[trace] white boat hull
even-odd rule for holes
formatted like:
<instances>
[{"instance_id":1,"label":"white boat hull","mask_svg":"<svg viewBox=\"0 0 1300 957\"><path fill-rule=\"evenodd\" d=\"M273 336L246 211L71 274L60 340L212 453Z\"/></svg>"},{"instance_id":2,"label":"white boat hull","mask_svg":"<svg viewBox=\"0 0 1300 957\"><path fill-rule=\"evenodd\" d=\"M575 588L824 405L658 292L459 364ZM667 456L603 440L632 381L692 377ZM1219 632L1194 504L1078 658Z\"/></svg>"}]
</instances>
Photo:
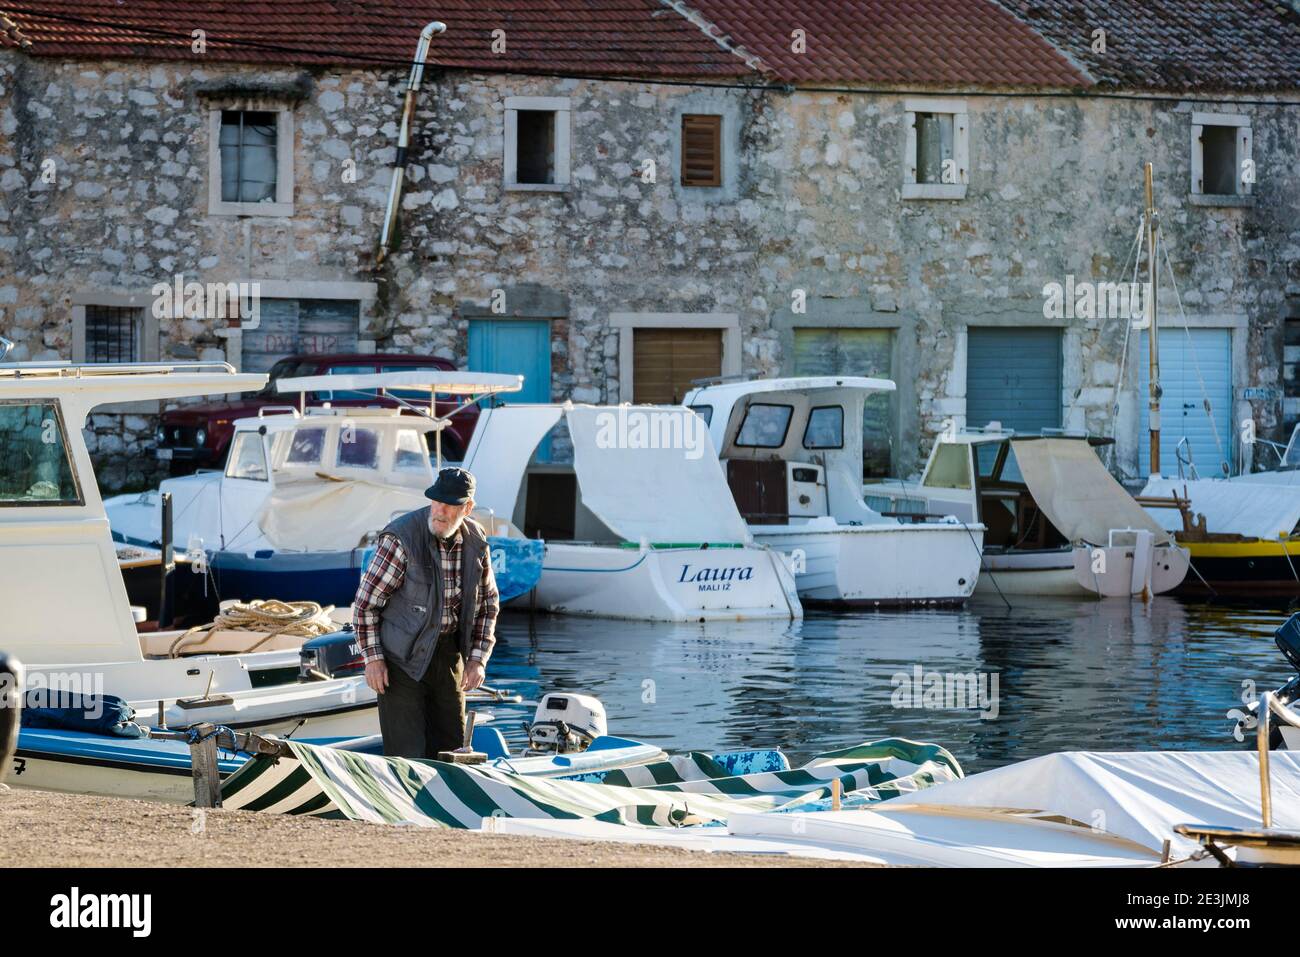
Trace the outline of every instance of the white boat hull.
<instances>
[{"instance_id":1,"label":"white boat hull","mask_svg":"<svg viewBox=\"0 0 1300 957\"><path fill-rule=\"evenodd\" d=\"M1011 595L1034 596L1095 597L1095 593L1081 586L1075 577L1073 551L1068 549L991 555L986 554L983 558L981 575L975 593L984 596Z\"/></svg>"},{"instance_id":2,"label":"white boat hull","mask_svg":"<svg viewBox=\"0 0 1300 957\"><path fill-rule=\"evenodd\" d=\"M642 549L563 543L548 543L541 577L536 588L536 607L553 613L652 621L703 621L769 618L788 619L803 617L793 576L781 554L762 547L719 548L673 547Z\"/></svg>"},{"instance_id":3,"label":"white boat hull","mask_svg":"<svg viewBox=\"0 0 1300 957\"><path fill-rule=\"evenodd\" d=\"M975 589L980 570L984 527L947 524L873 526L841 526L818 529L797 525L751 525L755 539L790 556L800 598L806 601L854 604L960 603L966 600Z\"/></svg>"},{"instance_id":4,"label":"white boat hull","mask_svg":"<svg viewBox=\"0 0 1300 957\"><path fill-rule=\"evenodd\" d=\"M1051 550L985 555L977 595L1034 595L1064 597L1118 597L1141 596L1145 580L1143 576L1133 577L1133 547L1117 546L1098 549L1086 545L1071 549ZM1149 586L1150 594L1160 594L1171 590L1181 583L1190 565L1186 550L1178 547L1159 546L1155 550ZM1105 554L1105 574L1094 574L1091 569L1099 551Z\"/></svg>"},{"instance_id":5,"label":"white boat hull","mask_svg":"<svg viewBox=\"0 0 1300 957\"><path fill-rule=\"evenodd\" d=\"M8 783L19 788L47 791L138 799L189 805L195 798L193 775L191 769L143 770L132 767L114 767L101 764L91 765L53 756L22 754L15 758L15 767L11 772Z\"/></svg>"}]
</instances>

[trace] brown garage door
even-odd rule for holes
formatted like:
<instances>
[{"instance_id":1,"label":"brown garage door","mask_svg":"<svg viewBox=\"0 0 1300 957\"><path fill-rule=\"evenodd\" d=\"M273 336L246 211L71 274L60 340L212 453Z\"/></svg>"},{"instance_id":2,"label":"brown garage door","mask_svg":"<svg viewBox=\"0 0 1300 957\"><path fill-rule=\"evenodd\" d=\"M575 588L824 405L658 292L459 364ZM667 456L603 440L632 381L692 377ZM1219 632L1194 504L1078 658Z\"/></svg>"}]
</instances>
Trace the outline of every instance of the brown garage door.
<instances>
[{"instance_id":1,"label":"brown garage door","mask_svg":"<svg viewBox=\"0 0 1300 957\"><path fill-rule=\"evenodd\" d=\"M633 401L637 403L678 404L692 387L692 380L721 375L722 329L668 329L646 328L634 330Z\"/></svg>"}]
</instances>

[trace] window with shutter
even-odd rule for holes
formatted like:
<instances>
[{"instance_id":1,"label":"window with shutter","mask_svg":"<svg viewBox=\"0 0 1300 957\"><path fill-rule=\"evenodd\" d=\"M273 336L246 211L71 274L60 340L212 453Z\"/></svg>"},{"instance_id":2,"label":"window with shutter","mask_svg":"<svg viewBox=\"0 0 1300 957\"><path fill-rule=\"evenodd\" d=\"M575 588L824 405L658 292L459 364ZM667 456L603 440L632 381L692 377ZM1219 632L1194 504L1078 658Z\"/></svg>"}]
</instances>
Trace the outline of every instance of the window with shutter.
<instances>
[{"instance_id":1,"label":"window with shutter","mask_svg":"<svg viewBox=\"0 0 1300 957\"><path fill-rule=\"evenodd\" d=\"M722 185L722 117L718 115L687 115L682 116L682 185L693 187L717 187Z\"/></svg>"}]
</instances>

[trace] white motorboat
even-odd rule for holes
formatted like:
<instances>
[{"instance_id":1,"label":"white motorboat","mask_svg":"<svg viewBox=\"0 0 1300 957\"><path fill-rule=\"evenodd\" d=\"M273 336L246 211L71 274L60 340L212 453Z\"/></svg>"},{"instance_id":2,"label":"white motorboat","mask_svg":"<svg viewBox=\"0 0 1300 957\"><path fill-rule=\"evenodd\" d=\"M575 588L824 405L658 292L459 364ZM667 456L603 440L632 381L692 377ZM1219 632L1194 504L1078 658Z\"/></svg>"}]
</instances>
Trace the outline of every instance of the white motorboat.
<instances>
[{"instance_id":1,"label":"white motorboat","mask_svg":"<svg viewBox=\"0 0 1300 957\"><path fill-rule=\"evenodd\" d=\"M724 468L729 488L755 539L791 556L800 598L806 601L858 604L961 603L973 592L979 575L984 528L976 521L947 516L909 524L868 507L862 493L862 422L866 396L895 390L891 380L846 376L822 376L733 381L696 388L683 401L706 421Z\"/></svg>"},{"instance_id":2,"label":"white motorboat","mask_svg":"<svg viewBox=\"0 0 1300 957\"><path fill-rule=\"evenodd\" d=\"M156 544L160 538L160 494L170 493L173 504L173 540L190 553L203 555L215 590L222 598L306 600L343 607L350 606L377 533L396 516L428 505L423 492L435 479L425 435L442 432L450 418L405 414L401 408L309 407L268 407L255 416L236 421L226 470L165 480L157 491L115 497L105 502L114 537L133 544ZM415 371L394 373L287 378L276 381L282 393L422 389L467 396L470 401L520 388L521 376L449 372ZM529 591L540 574L543 543L527 539L505 519L480 512L476 517L487 526L497 584L504 600Z\"/></svg>"},{"instance_id":3,"label":"white motorboat","mask_svg":"<svg viewBox=\"0 0 1300 957\"><path fill-rule=\"evenodd\" d=\"M1069 433L1021 434L1002 430L997 422L986 428L947 432L938 438L919 482L885 481L864 485L866 499L891 511L950 514L965 522L980 522L985 527L980 592L1031 595L1090 596L1143 596L1163 593L1180 585L1189 568L1188 553L1114 480L1092 448L1107 441Z\"/></svg>"},{"instance_id":4,"label":"white motorboat","mask_svg":"<svg viewBox=\"0 0 1300 957\"><path fill-rule=\"evenodd\" d=\"M508 516L527 533L542 531L547 544L542 572L535 591L536 607L557 613L659 621L698 621L802 617L802 609L786 556L753 540L731 497L707 431L694 414L682 407L565 405L514 405L483 410L464 461L478 479L477 503L500 516ZM571 465L537 461L534 452L562 419L574 447Z\"/></svg>"},{"instance_id":5,"label":"white motorboat","mask_svg":"<svg viewBox=\"0 0 1300 957\"><path fill-rule=\"evenodd\" d=\"M376 732L375 695L359 676L296 684L299 652L292 648L243 654L152 657L143 650L82 430L90 410L101 404L259 389L266 376L236 373L227 363L178 363L82 365L44 362L0 364L0 508L0 578L6 610L3 649L27 666L27 685L85 694L113 694L128 701L145 722L181 727L204 721L250 729L297 730L308 735L348 737ZM161 642L182 632L153 635Z\"/></svg>"}]
</instances>

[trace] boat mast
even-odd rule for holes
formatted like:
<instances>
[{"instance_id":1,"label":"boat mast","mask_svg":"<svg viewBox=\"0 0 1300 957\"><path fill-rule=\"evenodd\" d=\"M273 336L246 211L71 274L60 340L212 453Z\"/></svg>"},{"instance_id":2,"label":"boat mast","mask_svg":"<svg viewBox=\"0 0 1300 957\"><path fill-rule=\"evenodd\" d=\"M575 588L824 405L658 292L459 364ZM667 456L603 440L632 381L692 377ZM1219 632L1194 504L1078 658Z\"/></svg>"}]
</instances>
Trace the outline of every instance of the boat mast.
<instances>
[{"instance_id":1,"label":"boat mast","mask_svg":"<svg viewBox=\"0 0 1300 957\"><path fill-rule=\"evenodd\" d=\"M1149 321L1148 333L1149 345L1149 424L1150 474L1160 475L1160 400L1162 392L1159 382L1159 366L1157 312L1156 238L1155 211L1153 197L1153 163L1147 162L1144 168L1145 190L1145 214L1149 262L1149 286L1146 298Z\"/></svg>"}]
</instances>

